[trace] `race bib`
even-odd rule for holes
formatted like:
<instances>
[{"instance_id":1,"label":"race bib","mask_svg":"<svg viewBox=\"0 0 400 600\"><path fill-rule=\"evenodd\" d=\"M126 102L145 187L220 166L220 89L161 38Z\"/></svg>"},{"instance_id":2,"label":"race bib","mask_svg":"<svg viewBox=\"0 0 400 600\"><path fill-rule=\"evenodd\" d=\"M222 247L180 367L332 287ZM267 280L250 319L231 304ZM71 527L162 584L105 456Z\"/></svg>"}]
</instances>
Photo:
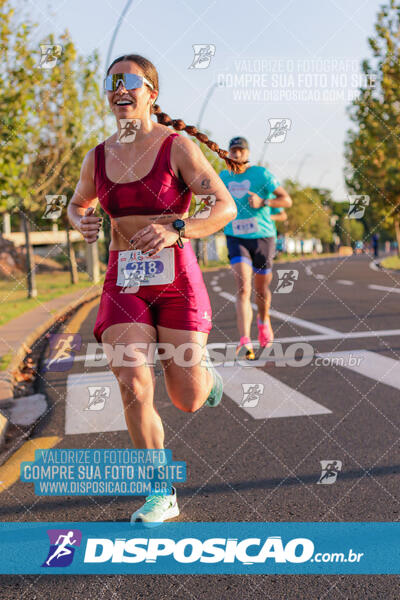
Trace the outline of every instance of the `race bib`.
<instances>
[{"instance_id":1,"label":"race bib","mask_svg":"<svg viewBox=\"0 0 400 600\"><path fill-rule=\"evenodd\" d=\"M232 222L232 229L234 235L242 235L260 231L259 230L257 220L254 216L253 218L236 220Z\"/></svg>"},{"instance_id":2,"label":"race bib","mask_svg":"<svg viewBox=\"0 0 400 600\"><path fill-rule=\"evenodd\" d=\"M118 269L117 286L125 288L138 288L139 286L160 285L168 284L173 282L175 278L174 257L174 248L164 248L158 253L149 258L139 250L120 251L118 255Z\"/></svg>"}]
</instances>

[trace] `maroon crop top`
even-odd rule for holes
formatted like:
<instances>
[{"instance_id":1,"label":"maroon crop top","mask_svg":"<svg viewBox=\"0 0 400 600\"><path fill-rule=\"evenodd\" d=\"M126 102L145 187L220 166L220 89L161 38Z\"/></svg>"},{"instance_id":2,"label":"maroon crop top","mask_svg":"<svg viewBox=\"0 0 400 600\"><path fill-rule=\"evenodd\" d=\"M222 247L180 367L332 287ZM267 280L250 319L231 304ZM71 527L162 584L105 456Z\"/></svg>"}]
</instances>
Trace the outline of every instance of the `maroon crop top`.
<instances>
[{"instance_id":1,"label":"maroon crop top","mask_svg":"<svg viewBox=\"0 0 400 600\"><path fill-rule=\"evenodd\" d=\"M133 214L140 215L147 215L171 213L184 213L189 209L191 198L191 191L181 179L177 178L171 167L170 157L172 140L179 134L173 133L164 139L160 148L153 166L149 173L139 180L126 183L115 183L106 176L104 142L95 147L95 183L97 195L101 206L107 214L114 218Z\"/></svg>"}]
</instances>

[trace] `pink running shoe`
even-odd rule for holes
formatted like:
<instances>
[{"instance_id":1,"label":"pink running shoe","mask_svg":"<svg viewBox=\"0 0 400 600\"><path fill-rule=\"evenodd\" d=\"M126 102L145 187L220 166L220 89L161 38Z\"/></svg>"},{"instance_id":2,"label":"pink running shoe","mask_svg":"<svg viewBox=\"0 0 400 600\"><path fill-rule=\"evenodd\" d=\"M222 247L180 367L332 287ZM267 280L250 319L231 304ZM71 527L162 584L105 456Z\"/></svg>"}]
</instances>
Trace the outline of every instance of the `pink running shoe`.
<instances>
[{"instance_id":1,"label":"pink running shoe","mask_svg":"<svg viewBox=\"0 0 400 600\"><path fill-rule=\"evenodd\" d=\"M240 339L240 341L236 351L236 355L238 356L243 347L247 350L245 356L247 360L254 360L255 356L253 348L252 343L249 337L243 336Z\"/></svg>"},{"instance_id":2,"label":"pink running shoe","mask_svg":"<svg viewBox=\"0 0 400 600\"><path fill-rule=\"evenodd\" d=\"M270 347L274 339L274 335L269 319L267 323L259 321L261 320L257 316L258 334L258 339L261 347Z\"/></svg>"}]
</instances>

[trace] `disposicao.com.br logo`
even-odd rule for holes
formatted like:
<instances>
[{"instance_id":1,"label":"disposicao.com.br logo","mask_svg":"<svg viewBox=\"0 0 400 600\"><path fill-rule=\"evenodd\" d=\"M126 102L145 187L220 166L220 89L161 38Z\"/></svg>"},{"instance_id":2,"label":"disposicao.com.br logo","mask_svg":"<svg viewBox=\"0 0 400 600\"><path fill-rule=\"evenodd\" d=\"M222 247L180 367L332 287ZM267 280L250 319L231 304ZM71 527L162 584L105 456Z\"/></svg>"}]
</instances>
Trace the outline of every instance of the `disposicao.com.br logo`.
<instances>
[{"instance_id":1,"label":"disposicao.com.br logo","mask_svg":"<svg viewBox=\"0 0 400 600\"><path fill-rule=\"evenodd\" d=\"M283 573L289 574L400 574L400 522L186 522L164 523L160 528L148 529L139 524L132 525L128 522L95 522L16 523L0 522L0 574L132 574L214 574L218 573L247 574ZM19 560L23 543L24 560Z\"/></svg>"},{"instance_id":2,"label":"disposicao.com.br logo","mask_svg":"<svg viewBox=\"0 0 400 600\"><path fill-rule=\"evenodd\" d=\"M197 563L241 563L245 565L265 563L269 558L277 563L303 563L308 561L325 562L350 562L359 561L363 554L349 550L348 554L343 553L316 553L314 558L314 544L312 540L307 538L293 538L284 544L280 536L270 536L265 539L259 538L249 538L240 540L231 538L211 538L203 540L193 537L176 540L169 538L119 538L114 540L101 538L88 538L84 558L84 563L105 563L109 561L113 563L155 563L160 559L171 557L175 561L182 564Z\"/></svg>"}]
</instances>

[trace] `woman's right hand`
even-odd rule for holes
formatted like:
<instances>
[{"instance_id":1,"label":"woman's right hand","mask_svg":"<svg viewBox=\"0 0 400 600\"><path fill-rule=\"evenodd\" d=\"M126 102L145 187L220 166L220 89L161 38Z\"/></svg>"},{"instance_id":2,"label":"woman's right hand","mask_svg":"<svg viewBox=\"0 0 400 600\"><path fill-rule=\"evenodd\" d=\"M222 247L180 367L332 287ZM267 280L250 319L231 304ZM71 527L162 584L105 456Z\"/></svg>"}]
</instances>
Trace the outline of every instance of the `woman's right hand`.
<instances>
[{"instance_id":1,"label":"woman's right hand","mask_svg":"<svg viewBox=\"0 0 400 600\"><path fill-rule=\"evenodd\" d=\"M102 222L102 217L96 216L93 215L95 209L92 207L88 207L85 212L85 213L81 218L79 224L79 229L87 243L94 243L98 238Z\"/></svg>"}]
</instances>

